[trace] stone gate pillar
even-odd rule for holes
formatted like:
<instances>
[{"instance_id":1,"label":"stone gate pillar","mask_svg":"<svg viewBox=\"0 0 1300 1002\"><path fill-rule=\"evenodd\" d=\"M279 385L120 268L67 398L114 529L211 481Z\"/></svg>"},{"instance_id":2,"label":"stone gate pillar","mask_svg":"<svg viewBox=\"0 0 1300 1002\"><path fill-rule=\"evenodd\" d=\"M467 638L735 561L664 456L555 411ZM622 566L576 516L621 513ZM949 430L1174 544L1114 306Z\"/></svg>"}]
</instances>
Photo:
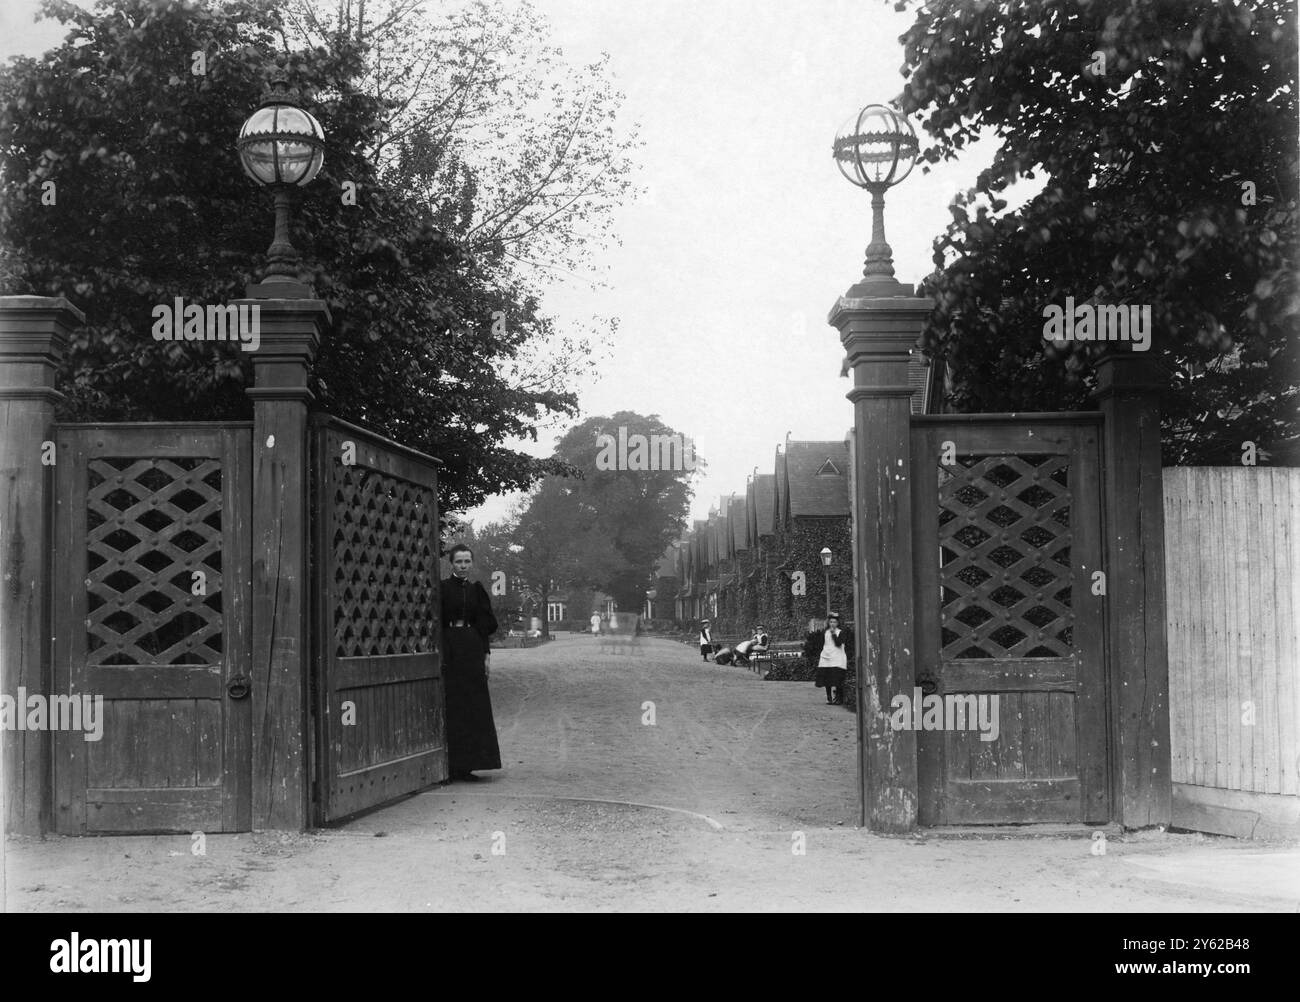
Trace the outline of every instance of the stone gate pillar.
<instances>
[{"instance_id":1,"label":"stone gate pillar","mask_svg":"<svg viewBox=\"0 0 1300 1002\"><path fill-rule=\"evenodd\" d=\"M69 331L84 322L84 314L62 297L0 296L0 568L0 621L0 692L15 700L14 713L27 714L19 695L50 695L51 601L49 576L52 540L49 514L52 509L53 465L60 457L52 451L54 408L61 396L55 389L55 373L66 347ZM4 728L2 735L4 829L10 833L39 834L51 826L51 767L49 731Z\"/></svg>"},{"instance_id":2,"label":"stone gate pillar","mask_svg":"<svg viewBox=\"0 0 1300 1002\"><path fill-rule=\"evenodd\" d=\"M1104 415L1103 494L1106 542L1106 597L1108 620L1108 656L1115 819L1128 829L1170 824L1171 817L1171 766L1165 590L1164 519L1160 432L1159 393L1163 385L1160 365L1143 353L1111 351L1098 360L1096 398Z\"/></svg>"},{"instance_id":3,"label":"stone gate pillar","mask_svg":"<svg viewBox=\"0 0 1300 1002\"><path fill-rule=\"evenodd\" d=\"M846 353L845 368L853 374L853 388L848 395L854 406L854 558L857 580L856 611L862 824L874 831L899 832L916 828L918 805L917 743L912 730L894 731L889 724L890 702L897 694L911 699L915 675L911 466L909 357L933 304L928 298L916 298L913 287L896 281L889 275L872 275L849 290L833 307L828 322L839 330Z\"/></svg>"},{"instance_id":4,"label":"stone gate pillar","mask_svg":"<svg viewBox=\"0 0 1300 1002\"><path fill-rule=\"evenodd\" d=\"M330 314L322 301L310 298L249 298L234 304L260 308L260 346L253 354L254 386L246 391L254 403L252 491L251 690L253 722L253 828L302 830L309 826L310 769L308 711L310 581L308 557L309 508L308 375ZM304 286L267 283L250 288L250 294L271 295L311 294Z\"/></svg>"}]
</instances>

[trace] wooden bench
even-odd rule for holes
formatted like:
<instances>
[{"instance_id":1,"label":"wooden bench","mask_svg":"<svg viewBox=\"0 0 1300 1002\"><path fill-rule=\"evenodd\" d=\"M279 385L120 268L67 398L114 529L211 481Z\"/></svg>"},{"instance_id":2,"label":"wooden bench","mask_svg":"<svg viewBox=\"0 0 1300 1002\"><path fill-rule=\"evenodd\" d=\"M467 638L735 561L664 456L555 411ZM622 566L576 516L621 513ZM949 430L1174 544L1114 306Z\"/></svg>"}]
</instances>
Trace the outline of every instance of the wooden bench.
<instances>
[{"instance_id":1,"label":"wooden bench","mask_svg":"<svg viewBox=\"0 0 1300 1002\"><path fill-rule=\"evenodd\" d=\"M762 670L763 665L769 666L778 660L783 660L801 657L803 653L803 641L780 641L770 643L766 651L752 656L750 660L750 668L757 672Z\"/></svg>"}]
</instances>

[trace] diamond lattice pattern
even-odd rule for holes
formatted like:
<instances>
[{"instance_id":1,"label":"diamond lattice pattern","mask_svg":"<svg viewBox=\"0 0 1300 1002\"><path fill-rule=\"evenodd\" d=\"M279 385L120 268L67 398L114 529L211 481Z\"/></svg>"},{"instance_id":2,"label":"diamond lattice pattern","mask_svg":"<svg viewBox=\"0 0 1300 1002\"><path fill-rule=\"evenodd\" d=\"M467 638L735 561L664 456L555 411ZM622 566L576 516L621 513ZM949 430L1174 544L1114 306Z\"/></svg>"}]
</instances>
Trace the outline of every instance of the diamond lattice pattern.
<instances>
[{"instance_id":1,"label":"diamond lattice pattern","mask_svg":"<svg viewBox=\"0 0 1300 1002\"><path fill-rule=\"evenodd\" d=\"M346 466L335 457L332 474L334 494L332 525L334 604L333 627L337 656L346 657L423 653L434 650L434 601L437 569L437 528L434 518L436 500L431 489L359 465Z\"/></svg>"},{"instance_id":2,"label":"diamond lattice pattern","mask_svg":"<svg viewBox=\"0 0 1300 1002\"><path fill-rule=\"evenodd\" d=\"M222 572L222 467L217 458L95 458L88 461L87 530L87 645L89 665L165 665L210 664L219 660L223 647Z\"/></svg>"},{"instance_id":3,"label":"diamond lattice pattern","mask_svg":"<svg viewBox=\"0 0 1300 1002\"><path fill-rule=\"evenodd\" d=\"M1071 568L1070 563L1071 530L1068 456L1060 455L959 456L957 466L939 466L942 655L945 660L959 658L1065 658L1072 654Z\"/></svg>"}]
</instances>

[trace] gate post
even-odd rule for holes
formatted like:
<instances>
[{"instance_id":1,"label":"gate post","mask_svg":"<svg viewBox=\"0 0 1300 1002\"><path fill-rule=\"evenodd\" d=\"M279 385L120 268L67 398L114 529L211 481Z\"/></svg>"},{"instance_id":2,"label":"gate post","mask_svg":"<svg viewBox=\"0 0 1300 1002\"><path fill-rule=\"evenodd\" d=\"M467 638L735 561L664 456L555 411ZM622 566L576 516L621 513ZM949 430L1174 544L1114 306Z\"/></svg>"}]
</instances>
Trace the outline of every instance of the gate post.
<instances>
[{"instance_id":1,"label":"gate post","mask_svg":"<svg viewBox=\"0 0 1300 1002\"><path fill-rule=\"evenodd\" d=\"M308 679L310 664L308 552L309 514L308 373L330 315L323 301L314 299L249 299L235 301L235 305L260 308L260 346L253 354L254 386L246 390L254 404L252 491L251 618L253 746L253 828L303 830L309 826Z\"/></svg>"},{"instance_id":2,"label":"gate post","mask_svg":"<svg viewBox=\"0 0 1300 1002\"><path fill-rule=\"evenodd\" d=\"M1115 819L1127 829L1171 823L1171 766L1165 590L1164 530L1159 395L1162 385L1158 363L1142 354L1114 349L1098 359L1096 397L1104 417L1104 505L1106 533L1105 568L1108 633L1108 683L1110 702Z\"/></svg>"},{"instance_id":3,"label":"gate post","mask_svg":"<svg viewBox=\"0 0 1300 1002\"><path fill-rule=\"evenodd\" d=\"M860 587L855 594L858 661L857 706L861 739L860 772L863 825L874 831L901 832L916 828L918 807L917 743L913 730L894 731L889 722L891 702L896 695L911 700L915 683L915 635L911 479L909 357L933 304L929 299L915 297L913 287L883 276L874 276L852 287L836 304L827 319L839 332L847 354L844 366L853 373L854 386L847 396L854 403L854 561Z\"/></svg>"},{"instance_id":4,"label":"gate post","mask_svg":"<svg viewBox=\"0 0 1300 1002\"><path fill-rule=\"evenodd\" d=\"M63 396L55 390L56 369L64 353L69 332L85 321L82 312L62 297L0 296L0 451L0 563L4 568L0 589L0 692L14 699L15 723L28 712L20 695L50 695L51 592L49 575L52 541L52 463L61 457L44 451L43 443L52 442L55 405ZM51 759L49 731L14 728L2 733L4 830L10 833L39 834L51 827Z\"/></svg>"}]
</instances>

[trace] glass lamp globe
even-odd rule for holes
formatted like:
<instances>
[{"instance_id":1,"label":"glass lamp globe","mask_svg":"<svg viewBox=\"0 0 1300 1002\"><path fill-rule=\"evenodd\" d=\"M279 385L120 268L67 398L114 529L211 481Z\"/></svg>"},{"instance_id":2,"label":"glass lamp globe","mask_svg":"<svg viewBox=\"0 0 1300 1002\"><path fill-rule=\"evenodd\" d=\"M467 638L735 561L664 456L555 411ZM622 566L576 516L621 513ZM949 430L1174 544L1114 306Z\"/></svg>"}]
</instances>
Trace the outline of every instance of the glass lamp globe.
<instances>
[{"instance_id":1,"label":"glass lamp globe","mask_svg":"<svg viewBox=\"0 0 1300 1002\"><path fill-rule=\"evenodd\" d=\"M243 124L237 143L241 163L246 174L259 184L267 186L301 187L311 182L318 174L323 164L324 134L319 122L309 113L297 105L288 91L286 80L275 80L272 85L272 92Z\"/></svg>"},{"instance_id":2,"label":"glass lamp globe","mask_svg":"<svg viewBox=\"0 0 1300 1002\"><path fill-rule=\"evenodd\" d=\"M847 120L837 133L833 147L833 155L840 172L853 184L874 191L881 191L902 181L911 173L919 151L919 142L911 125L903 115L885 105L869 104Z\"/></svg>"}]
</instances>

